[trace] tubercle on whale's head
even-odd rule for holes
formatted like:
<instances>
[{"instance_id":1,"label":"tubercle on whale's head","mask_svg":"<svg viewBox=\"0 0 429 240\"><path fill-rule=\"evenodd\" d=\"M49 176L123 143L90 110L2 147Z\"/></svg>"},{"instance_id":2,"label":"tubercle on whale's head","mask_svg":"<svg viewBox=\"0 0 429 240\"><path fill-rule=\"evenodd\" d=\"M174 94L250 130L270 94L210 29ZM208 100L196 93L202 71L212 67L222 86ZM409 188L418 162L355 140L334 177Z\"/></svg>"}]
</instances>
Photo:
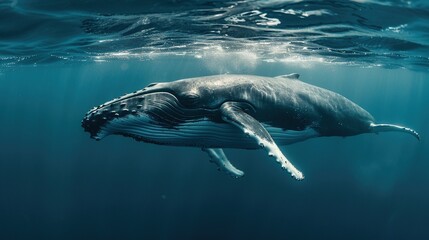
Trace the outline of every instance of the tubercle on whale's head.
<instances>
[{"instance_id":1,"label":"tubercle on whale's head","mask_svg":"<svg viewBox=\"0 0 429 240\"><path fill-rule=\"evenodd\" d=\"M144 106L142 105L145 98L144 96L138 96L140 97L133 98L133 102L137 101L141 104L130 104L130 99L127 99L104 104L101 105L92 109L86 113L81 123L85 131L90 133L91 138L99 140L105 136L102 132L102 129L106 124L115 119L125 117L129 115L139 115L139 110Z\"/></svg>"}]
</instances>

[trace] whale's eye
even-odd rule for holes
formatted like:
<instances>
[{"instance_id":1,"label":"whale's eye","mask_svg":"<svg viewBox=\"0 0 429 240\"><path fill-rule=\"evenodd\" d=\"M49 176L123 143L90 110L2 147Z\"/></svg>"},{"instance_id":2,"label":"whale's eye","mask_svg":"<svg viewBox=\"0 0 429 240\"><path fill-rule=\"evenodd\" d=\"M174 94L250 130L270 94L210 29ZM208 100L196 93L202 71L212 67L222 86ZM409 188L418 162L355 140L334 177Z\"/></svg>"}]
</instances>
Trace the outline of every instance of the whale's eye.
<instances>
[{"instance_id":1,"label":"whale's eye","mask_svg":"<svg viewBox=\"0 0 429 240\"><path fill-rule=\"evenodd\" d=\"M198 94L194 93L186 93L182 95L179 100L184 106L189 107L196 107L196 103L197 105L200 99L200 96Z\"/></svg>"}]
</instances>

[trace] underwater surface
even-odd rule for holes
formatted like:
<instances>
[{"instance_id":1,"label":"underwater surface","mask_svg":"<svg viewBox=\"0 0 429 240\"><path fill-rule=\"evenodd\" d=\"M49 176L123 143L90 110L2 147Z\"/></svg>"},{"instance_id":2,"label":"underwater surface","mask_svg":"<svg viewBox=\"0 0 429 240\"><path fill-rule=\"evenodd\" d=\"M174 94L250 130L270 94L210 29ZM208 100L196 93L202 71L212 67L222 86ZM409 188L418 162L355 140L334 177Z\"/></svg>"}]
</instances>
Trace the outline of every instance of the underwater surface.
<instances>
[{"instance_id":1,"label":"underwater surface","mask_svg":"<svg viewBox=\"0 0 429 240\"><path fill-rule=\"evenodd\" d=\"M429 239L429 127L429 1L309 1L291 0L241 1L135 1L6 0L0 3L0 239L340 239ZM119 136L111 136L99 141L92 140L81 126L81 121L88 110L116 97L141 89L153 82L166 82L184 78L226 73L249 74L273 77L298 72L302 81L340 93L369 111L378 121L404 125L419 132L421 141L402 133L365 134L351 137L321 137L280 148L305 175L304 181L296 181L262 150L224 149L230 161L245 173L245 177L234 179L218 171L207 155L198 148L175 147L150 144Z\"/></svg>"}]
</instances>

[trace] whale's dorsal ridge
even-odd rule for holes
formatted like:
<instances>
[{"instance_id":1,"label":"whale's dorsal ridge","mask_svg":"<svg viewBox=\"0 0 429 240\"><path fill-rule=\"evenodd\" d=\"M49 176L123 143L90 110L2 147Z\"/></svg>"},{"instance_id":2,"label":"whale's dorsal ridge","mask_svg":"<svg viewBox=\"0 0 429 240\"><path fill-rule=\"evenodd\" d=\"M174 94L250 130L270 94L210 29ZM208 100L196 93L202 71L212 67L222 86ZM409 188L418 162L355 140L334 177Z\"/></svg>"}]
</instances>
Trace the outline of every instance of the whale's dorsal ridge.
<instances>
[{"instance_id":1,"label":"whale's dorsal ridge","mask_svg":"<svg viewBox=\"0 0 429 240\"><path fill-rule=\"evenodd\" d=\"M293 79L298 80L300 76L300 74L296 73L293 73L289 74L277 76L274 78L282 78Z\"/></svg>"}]
</instances>

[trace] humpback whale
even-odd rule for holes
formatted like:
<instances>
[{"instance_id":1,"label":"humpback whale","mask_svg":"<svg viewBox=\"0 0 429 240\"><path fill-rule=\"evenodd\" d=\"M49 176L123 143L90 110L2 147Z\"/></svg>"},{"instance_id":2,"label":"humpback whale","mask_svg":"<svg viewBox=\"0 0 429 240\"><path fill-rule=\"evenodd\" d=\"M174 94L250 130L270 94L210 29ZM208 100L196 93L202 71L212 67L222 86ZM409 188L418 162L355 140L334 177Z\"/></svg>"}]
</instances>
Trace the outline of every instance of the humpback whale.
<instances>
[{"instance_id":1,"label":"humpback whale","mask_svg":"<svg viewBox=\"0 0 429 240\"><path fill-rule=\"evenodd\" d=\"M301 180L304 176L281 151L279 146L298 142L317 137L340 136L344 137L367 133L376 133L390 131L397 131L410 134L419 139L419 134L411 128L390 124L378 124L368 112L343 96L332 91L308 84L299 80L299 74L295 73L276 77L267 77L248 75L217 75L193 78L161 83L153 83L140 90L112 100L90 110L82 120L82 126L94 139L99 140L109 135L121 135L145 142L165 145L194 147L201 148L221 170L234 177L241 177L244 173L232 165L222 150L224 148L255 149L262 148L296 179Z\"/></svg>"}]
</instances>

